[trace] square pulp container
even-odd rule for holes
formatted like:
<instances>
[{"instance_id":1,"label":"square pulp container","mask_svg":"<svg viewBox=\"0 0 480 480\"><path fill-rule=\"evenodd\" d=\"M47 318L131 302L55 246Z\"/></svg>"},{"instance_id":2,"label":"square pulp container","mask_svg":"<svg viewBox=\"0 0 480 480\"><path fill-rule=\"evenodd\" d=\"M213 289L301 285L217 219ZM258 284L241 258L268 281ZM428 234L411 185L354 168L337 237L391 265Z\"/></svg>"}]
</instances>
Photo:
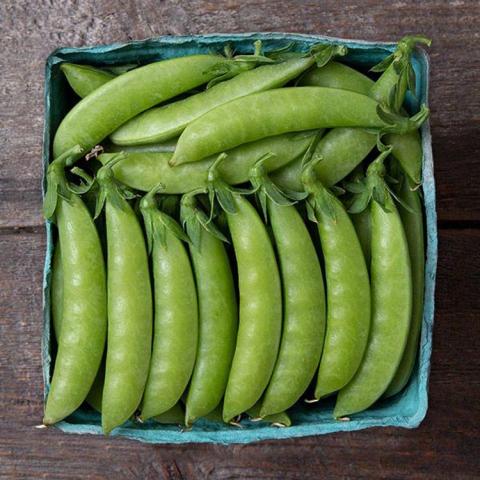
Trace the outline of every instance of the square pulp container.
<instances>
[{"instance_id":1,"label":"square pulp container","mask_svg":"<svg viewBox=\"0 0 480 480\"><path fill-rule=\"evenodd\" d=\"M130 421L111 434L151 443L178 443L199 442L229 444L234 443L247 443L260 440L299 437L385 426L416 428L426 415L428 403L428 382L432 344L432 332L434 313L434 289L437 259L437 237L434 177L430 130L427 121L421 128L423 151L423 186L427 236L425 292L425 304L419 355L411 380L404 391L392 398L378 402L371 408L355 416L348 422L335 421L332 417L333 402L327 400L315 405L296 406L290 413L293 425L287 429L246 421L243 429L201 420L190 431L181 431L178 427L149 422L141 425ZM51 160L51 146L55 132L60 122L73 103L73 96L59 67L62 62L81 63L97 66L111 66L131 64L144 64L160 60L194 54L221 51L227 43L233 44L236 53L252 53L254 41L260 39L266 52L277 49L293 42L295 50L306 51L314 44L345 44L348 48L348 55L341 60L366 71L393 51L396 44L347 40L314 35L271 33L250 33L246 34L220 34L189 36L169 36L112 45L76 48L60 48L51 54L46 62L45 113L43 163L45 172ZM47 244L43 282L43 325L42 354L45 396L49 389L53 365L51 357L50 283L54 236L52 223L46 222ZM85 406L55 426L64 432L102 434L100 415ZM412 110L428 100L429 58L420 48L413 56L413 64L416 74L416 97L408 96L407 101Z\"/></svg>"}]
</instances>

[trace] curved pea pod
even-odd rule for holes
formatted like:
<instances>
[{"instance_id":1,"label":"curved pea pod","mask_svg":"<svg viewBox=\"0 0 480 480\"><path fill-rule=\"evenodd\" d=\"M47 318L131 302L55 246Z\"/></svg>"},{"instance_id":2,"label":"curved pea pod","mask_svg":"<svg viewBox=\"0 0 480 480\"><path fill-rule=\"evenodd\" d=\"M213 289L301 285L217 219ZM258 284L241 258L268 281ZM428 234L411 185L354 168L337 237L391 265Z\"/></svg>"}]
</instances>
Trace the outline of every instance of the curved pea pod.
<instances>
[{"instance_id":1,"label":"curved pea pod","mask_svg":"<svg viewBox=\"0 0 480 480\"><path fill-rule=\"evenodd\" d=\"M188 240L180 226L169 216L157 208L154 196L160 187L156 187L142 199L140 207L144 220L146 233L152 258L154 285L154 301L155 309L153 345L149 373L142 402L140 418L144 420L161 414L169 410L179 401L189 382L195 362L198 338L198 315L197 296L194 277L189 257L181 240Z\"/></svg>"},{"instance_id":2,"label":"curved pea pod","mask_svg":"<svg viewBox=\"0 0 480 480\"><path fill-rule=\"evenodd\" d=\"M375 135L359 128L335 128L328 131L318 143L315 152L316 156L322 157L322 161L317 164L315 172L321 182L327 187L333 186L349 174L357 165L361 163L374 147L376 142ZM303 186L301 181L302 159L298 158L272 173L272 180L281 188L296 191L303 191Z\"/></svg>"},{"instance_id":3,"label":"curved pea pod","mask_svg":"<svg viewBox=\"0 0 480 480\"><path fill-rule=\"evenodd\" d=\"M172 153L132 152L126 154L125 159L114 165L113 170L116 178L129 187L144 191L149 191L159 183L163 184L163 193L186 193L197 189L206 187L208 178L208 170L214 162L214 157L203 161L172 167L167 163L172 158ZM273 154L265 164L265 168L270 171L288 163L304 153L318 132L312 131L276 136L249 143L235 148L228 152L228 160L219 166L219 170L225 181L231 184L239 184L248 180L249 173L256 160L267 153ZM113 156L113 154L104 154L99 156L99 160L103 163L107 163Z\"/></svg>"},{"instance_id":4,"label":"curved pea pod","mask_svg":"<svg viewBox=\"0 0 480 480\"><path fill-rule=\"evenodd\" d=\"M54 156L57 156L78 143L85 150L89 150L104 139L121 125L134 116L151 107L207 82L217 75L217 66L231 64L235 60L228 60L216 55L194 55L152 63L127 72L107 82L89 94L74 106L62 121L56 132L53 145Z\"/></svg>"},{"instance_id":5,"label":"curved pea pod","mask_svg":"<svg viewBox=\"0 0 480 480\"><path fill-rule=\"evenodd\" d=\"M183 424L185 415L182 406L180 402L177 402L172 408L161 414L154 417L153 416L153 420L161 424L168 424L181 425Z\"/></svg>"},{"instance_id":6,"label":"curved pea pod","mask_svg":"<svg viewBox=\"0 0 480 480\"><path fill-rule=\"evenodd\" d=\"M84 98L95 90L116 77L114 74L88 65L84 65L67 63L62 63L60 66L61 71L63 72L70 86L79 97Z\"/></svg>"},{"instance_id":7,"label":"curved pea pod","mask_svg":"<svg viewBox=\"0 0 480 480\"><path fill-rule=\"evenodd\" d=\"M279 260L283 295L283 324L280 348L271 378L261 402L260 417L265 417L283 412L292 406L306 390L317 370L323 345L325 329L325 295L321 267L316 251L309 233L300 215L290 201L281 194L267 176L261 159L252 172L252 183L256 186L259 202L264 208L264 213L270 222L277 254Z\"/></svg>"},{"instance_id":8,"label":"curved pea pod","mask_svg":"<svg viewBox=\"0 0 480 480\"><path fill-rule=\"evenodd\" d=\"M357 413L366 409L382 396L392 380L403 355L409 331L412 308L412 279L410 261L407 241L399 213L382 179L383 173L383 153L379 159L371 164L366 175L374 180L373 199L371 203L371 254L372 322L367 347L359 369L351 381L339 392L334 411L334 417L338 418Z\"/></svg>"},{"instance_id":9,"label":"curved pea pod","mask_svg":"<svg viewBox=\"0 0 480 480\"><path fill-rule=\"evenodd\" d=\"M61 247L59 242L55 247L53 259L51 283L51 305L54 331L57 344L59 344L61 330L63 318L63 267L61 257ZM102 393L104 377L104 364L101 363L94 381L86 398L86 402L97 411L101 412Z\"/></svg>"},{"instance_id":10,"label":"curved pea pod","mask_svg":"<svg viewBox=\"0 0 480 480\"><path fill-rule=\"evenodd\" d=\"M204 91L168 105L148 110L124 124L110 136L111 141L118 145L135 145L161 142L180 135L187 125L212 109L238 98L254 93L279 87L296 77L301 73L314 64L315 60L313 56L304 57L300 56L280 63L260 66L252 70L246 71L231 79L220 83Z\"/></svg>"},{"instance_id":11,"label":"curved pea pod","mask_svg":"<svg viewBox=\"0 0 480 480\"><path fill-rule=\"evenodd\" d=\"M399 193L400 199L409 207L410 211L403 207L398 208L402 220L408 245L412 272L412 289L413 295L411 324L403 357L395 374L384 395L390 397L401 391L407 384L413 370L417 354L423 314L424 288L425 264L424 235L423 214L419 190L412 189L413 185L404 177Z\"/></svg>"},{"instance_id":12,"label":"curved pea pod","mask_svg":"<svg viewBox=\"0 0 480 480\"><path fill-rule=\"evenodd\" d=\"M100 189L96 214L105 206L108 258L108 333L105 377L102 402L102 427L105 434L122 424L133 415L140 403L147 378L151 352L152 330L152 298L147 253L142 231L136 215L126 198L128 192L114 179L110 164L101 168L96 175Z\"/></svg>"},{"instance_id":13,"label":"curved pea pod","mask_svg":"<svg viewBox=\"0 0 480 480\"><path fill-rule=\"evenodd\" d=\"M322 67L316 67L311 69L301 76L297 84L299 86L313 86L326 87L349 90L369 96L374 81L359 71L349 66L338 62L333 61Z\"/></svg>"},{"instance_id":14,"label":"curved pea pod","mask_svg":"<svg viewBox=\"0 0 480 480\"><path fill-rule=\"evenodd\" d=\"M280 206L269 200L269 216L280 262L284 300L283 305L284 310L282 335L279 353L271 379L263 398L261 413L262 417L280 413L293 405L306 390L316 371L322 350L325 332L325 294L320 264L313 243L300 215L294 206Z\"/></svg>"},{"instance_id":15,"label":"curved pea pod","mask_svg":"<svg viewBox=\"0 0 480 480\"><path fill-rule=\"evenodd\" d=\"M49 425L58 422L76 410L86 398L98 370L104 349L107 323L106 314L107 306L105 268L99 236L87 208L78 195L73 193L65 178L64 167L79 153L80 147L75 147L56 160L50 166L47 174L48 188L44 203L45 215L48 219L55 215L62 252L63 286L63 308L61 317L57 318L57 327L60 331L59 343L52 381L45 408L44 424Z\"/></svg>"},{"instance_id":16,"label":"curved pea pod","mask_svg":"<svg viewBox=\"0 0 480 480\"><path fill-rule=\"evenodd\" d=\"M371 221L370 210L367 208L361 212L350 215L353 224L359 240L364 256L367 267L369 269L371 258L371 254L370 250L371 246Z\"/></svg>"},{"instance_id":17,"label":"curved pea pod","mask_svg":"<svg viewBox=\"0 0 480 480\"><path fill-rule=\"evenodd\" d=\"M224 394L235 348L238 320L238 310L233 277L228 256L223 243L226 239L208 218L198 204L194 193L184 195L181 202L181 211L182 221L191 240L190 252L197 288L199 312L199 339L195 364L186 399L185 425L189 425L214 410L220 403Z\"/></svg>"},{"instance_id":18,"label":"curved pea pod","mask_svg":"<svg viewBox=\"0 0 480 480\"><path fill-rule=\"evenodd\" d=\"M267 385L273 370L279 347L282 321L281 286L278 268L270 238L262 221L255 209L246 198L238 193L233 193L224 182L219 179L213 165L209 174L211 183L210 188L216 192L218 200L225 211L237 262L239 294L239 327L235 351L224 399L223 415L224 421L228 422L254 405L260 398ZM220 155L218 162L223 159Z\"/></svg>"},{"instance_id":19,"label":"curved pea pod","mask_svg":"<svg viewBox=\"0 0 480 480\"><path fill-rule=\"evenodd\" d=\"M305 166L302 178L305 188L309 195L307 202L307 212L310 219L317 223L325 265L327 300L327 316L325 340L319 367L314 398L319 399L339 390L350 381L359 367L366 347L370 325L370 284L366 264L357 235L348 214L340 201L321 184L316 176L314 161Z\"/></svg>"},{"instance_id":20,"label":"curved pea pod","mask_svg":"<svg viewBox=\"0 0 480 480\"><path fill-rule=\"evenodd\" d=\"M384 144L392 146L392 156L396 158L409 178L418 186L422 180L422 171L423 153L421 137L418 130L414 130L412 131L401 135L397 134L390 134L385 136L383 140Z\"/></svg>"},{"instance_id":21,"label":"curved pea pod","mask_svg":"<svg viewBox=\"0 0 480 480\"><path fill-rule=\"evenodd\" d=\"M245 412L252 422L256 422L269 423L273 426L281 428L285 427L289 427L293 424L287 412L283 411L277 413L264 416L261 415L261 410L262 406L261 402L259 402Z\"/></svg>"},{"instance_id":22,"label":"curved pea pod","mask_svg":"<svg viewBox=\"0 0 480 480\"><path fill-rule=\"evenodd\" d=\"M197 161L219 152L223 152L244 143L279 134L290 132L323 128L344 127L359 127L381 129L388 127L402 129L411 128L409 119L401 117L390 117L392 124L387 124L377 113L378 103L368 96L349 91L322 87L292 87L271 90L254 94L237 99L215 108L187 126L180 137L170 164L175 165Z\"/></svg>"},{"instance_id":23,"label":"curved pea pod","mask_svg":"<svg viewBox=\"0 0 480 480\"><path fill-rule=\"evenodd\" d=\"M63 318L63 268L61 258L61 250L60 243L57 241L54 251L52 267L50 300L51 304L52 324L53 330L58 344L60 337L61 326Z\"/></svg>"}]
</instances>

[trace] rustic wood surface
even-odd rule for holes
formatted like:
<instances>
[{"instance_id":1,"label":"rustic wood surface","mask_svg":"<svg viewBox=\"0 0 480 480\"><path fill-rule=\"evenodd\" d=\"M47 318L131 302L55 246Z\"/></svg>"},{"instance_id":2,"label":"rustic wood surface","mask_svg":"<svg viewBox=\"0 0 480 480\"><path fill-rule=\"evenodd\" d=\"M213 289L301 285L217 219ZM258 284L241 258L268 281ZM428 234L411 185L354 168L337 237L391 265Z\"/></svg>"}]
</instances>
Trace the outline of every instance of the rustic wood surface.
<instances>
[{"instance_id":1,"label":"rustic wood surface","mask_svg":"<svg viewBox=\"0 0 480 480\"><path fill-rule=\"evenodd\" d=\"M0 155L0 420L0 478L189 479L265 478L278 479L358 478L479 478L480 452L478 436L480 385L480 305L479 301L480 273L480 196L477 184L480 151L479 40L480 3L472 0L347 1L199 0L184 1L82 0L0 1L0 29L3 49L0 58L0 128L2 144ZM407 33L422 33L432 38L431 118L438 197L440 252L429 412L422 426L417 430L384 429L226 447L210 445L164 446L146 445L127 440L63 434L56 429L40 430L34 428L42 418L42 381L40 351L41 325L41 285L45 239L40 211L41 148L43 119L43 73L46 56L59 46L79 46L172 34L247 31L285 31L377 40L395 40Z\"/></svg>"}]
</instances>

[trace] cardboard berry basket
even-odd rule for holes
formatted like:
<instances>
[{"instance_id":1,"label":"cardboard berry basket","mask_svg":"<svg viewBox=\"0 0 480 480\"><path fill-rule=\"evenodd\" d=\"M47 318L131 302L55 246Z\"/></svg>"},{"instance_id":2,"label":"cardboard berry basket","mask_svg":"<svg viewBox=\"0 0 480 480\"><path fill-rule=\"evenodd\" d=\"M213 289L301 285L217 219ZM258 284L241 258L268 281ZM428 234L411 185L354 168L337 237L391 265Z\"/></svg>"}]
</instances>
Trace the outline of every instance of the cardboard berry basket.
<instances>
[{"instance_id":1,"label":"cardboard berry basket","mask_svg":"<svg viewBox=\"0 0 480 480\"><path fill-rule=\"evenodd\" d=\"M426 239L425 304L419 355L409 385L399 394L390 399L377 402L374 406L346 421L338 421L332 418L333 401L324 401L311 405L299 405L289 411L292 421L292 427L282 428L246 421L242 429L223 424L200 420L189 431L181 431L179 427L149 422L143 424L129 422L111 434L151 443L181 443L196 442L219 443L246 443L266 439L290 438L385 426L416 428L426 415L428 403L428 382L432 344L432 332L434 312L434 289L437 259L437 235L433 163L429 125L426 121L421 128L423 151L423 195L426 219ZM395 44L340 39L321 36L275 33L248 33L244 34L220 34L189 36L168 36L119 44L77 48L60 48L50 55L46 64L45 91L45 116L43 162L45 171L52 158L51 147L55 132L61 120L73 103L73 96L59 67L62 62L81 63L97 66L111 66L131 64L144 64L163 59L221 50L228 42L240 53L251 53L254 40L261 39L266 53L294 41L294 50L304 51L316 43L343 44L348 47L348 55L341 59L365 71L394 51ZM52 257L55 236L53 224L46 222L47 244L43 282L43 325L42 354L45 396L49 389L53 366L51 354L50 286ZM416 74L416 96L408 94L407 103L414 111L423 103L428 103L429 58L423 50L417 48L411 60ZM82 406L79 410L55 426L64 432L102 434L100 416L87 406Z\"/></svg>"}]
</instances>

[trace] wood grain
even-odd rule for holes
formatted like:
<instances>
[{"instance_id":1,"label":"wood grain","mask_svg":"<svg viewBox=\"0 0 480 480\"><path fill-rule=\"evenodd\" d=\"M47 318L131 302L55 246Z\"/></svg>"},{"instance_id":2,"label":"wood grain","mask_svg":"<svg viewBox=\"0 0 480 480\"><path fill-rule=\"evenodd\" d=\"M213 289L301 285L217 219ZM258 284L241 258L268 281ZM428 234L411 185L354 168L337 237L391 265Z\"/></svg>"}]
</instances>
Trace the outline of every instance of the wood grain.
<instances>
[{"instance_id":1,"label":"wood grain","mask_svg":"<svg viewBox=\"0 0 480 480\"><path fill-rule=\"evenodd\" d=\"M0 389L0 478L186 479L210 478L215 479L242 478L314 479L337 476L348 478L402 478L408 471L411 478L474 478L480 467L480 450L477 438L477 425L480 418L478 399L480 392L480 360L478 356L480 332L478 292L480 265L479 251L480 230L444 230L440 235L441 255L438 276L437 308L430 388L430 408L426 419L419 429L409 430L389 428L282 441L272 441L226 447L213 445L153 446L116 438L110 439L94 436L66 435L55 429L39 430L34 428L42 419L42 384L40 350L41 324L41 281L45 240L41 231L12 231L0 233L0 302Z\"/></svg>"},{"instance_id":2,"label":"wood grain","mask_svg":"<svg viewBox=\"0 0 480 480\"><path fill-rule=\"evenodd\" d=\"M182 34L254 31L280 31L323 34L372 40L396 40L407 33L420 32L432 38L431 118L438 189L439 217L441 221L480 221L480 202L473 172L478 168L480 148L480 99L477 93L479 56L473 40L478 39L478 19L480 15L480 3L473 1L402 1L389 3L381 1L260 1L183 1L167 0L159 2L152 0L130 1L68 1L58 0L42 1L34 14L30 14L31 2L6 0L0 4L0 18L5 54L0 57L2 76L0 81L2 148L0 155L0 175L3 183L0 192L0 226L39 226L42 222L40 211L41 146L43 118L43 71L46 58L56 47L90 45L150 37L165 34Z\"/></svg>"},{"instance_id":3,"label":"wood grain","mask_svg":"<svg viewBox=\"0 0 480 480\"><path fill-rule=\"evenodd\" d=\"M0 479L213 479L424 478L478 478L480 455L478 437L480 381L480 306L478 296L480 284L480 204L476 178L479 165L479 60L478 49L480 4L473 0L405 0L390 2L367 0L348 1L198 0L185 1L165 0L42 0L38 2L5 0L0 3L0 28L3 50L0 59L0 230L0 443ZM90 45L150 37L158 35L247 31L285 31L377 40L396 40L407 33L422 33L433 38L431 93L432 127L440 225L440 253L429 412L422 426L417 430L380 429L291 440L227 446L205 445L147 445L123 439L61 434L57 429L36 430L42 416L43 392L40 352L41 324L41 287L45 240L40 211L41 150L43 119L43 80L45 58L57 47Z\"/></svg>"}]
</instances>

